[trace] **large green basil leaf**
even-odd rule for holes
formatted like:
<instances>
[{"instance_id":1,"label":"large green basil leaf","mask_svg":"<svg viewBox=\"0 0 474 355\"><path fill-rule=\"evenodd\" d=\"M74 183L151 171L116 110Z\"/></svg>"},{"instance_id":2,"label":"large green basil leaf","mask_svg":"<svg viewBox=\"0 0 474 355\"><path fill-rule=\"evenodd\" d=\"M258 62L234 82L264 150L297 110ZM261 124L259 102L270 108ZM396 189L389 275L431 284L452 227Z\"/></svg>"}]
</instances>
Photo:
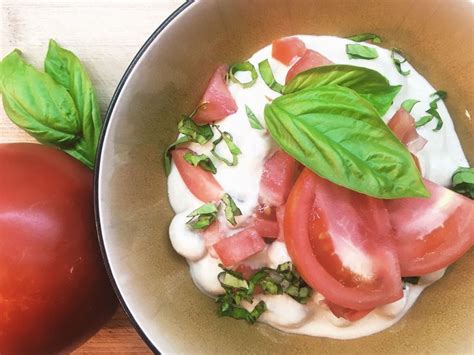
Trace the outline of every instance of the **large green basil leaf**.
<instances>
[{"instance_id":1,"label":"large green basil leaf","mask_svg":"<svg viewBox=\"0 0 474 355\"><path fill-rule=\"evenodd\" d=\"M269 132L282 149L319 175L337 184L358 192L379 198L389 199L405 197L427 197L429 193L423 184L420 174L409 152L388 128L372 105L353 90L335 85L327 85L280 96L265 107L265 119Z\"/></svg>"},{"instance_id":2,"label":"large green basil leaf","mask_svg":"<svg viewBox=\"0 0 474 355\"><path fill-rule=\"evenodd\" d=\"M73 100L71 96L65 88L57 83L46 74L39 71L24 61L19 50L14 50L2 60L0 76L0 84L5 112L14 123L26 131L42 143L57 145L62 148L72 146L79 138L81 129L79 115Z\"/></svg>"},{"instance_id":3,"label":"large green basil leaf","mask_svg":"<svg viewBox=\"0 0 474 355\"><path fill-rule=\"evenodd\" d=\"M361 67L349 65L328 65L310 69L299 74L292 79L286 86L283 93L288 94L294 93L305 89L318 87L328 85L337 85L349 88L356 91L357 93L371 103L382 117L386 113L392 104L394 98L401 89L401 85L391 86L388 80L377 71Z\"/></svg>"},{"instance_id":4,"label":"large green basil leaf","mask_svg":"<svg viewBox=\"0 0 474 355\"><path fill-rule=\"evenodd\" d=\"M47 54L44 65L47 73L57 82L67 89L73 99L79 114L81 125L82 135L81 139L74 148L69 149L68 153L80 160L92 169L94 165L96 152L102 125L100 110L94 89L91 81L84 67L75 54L59 46L54 40L50 40Z\"/></svg>"}]
</instances>

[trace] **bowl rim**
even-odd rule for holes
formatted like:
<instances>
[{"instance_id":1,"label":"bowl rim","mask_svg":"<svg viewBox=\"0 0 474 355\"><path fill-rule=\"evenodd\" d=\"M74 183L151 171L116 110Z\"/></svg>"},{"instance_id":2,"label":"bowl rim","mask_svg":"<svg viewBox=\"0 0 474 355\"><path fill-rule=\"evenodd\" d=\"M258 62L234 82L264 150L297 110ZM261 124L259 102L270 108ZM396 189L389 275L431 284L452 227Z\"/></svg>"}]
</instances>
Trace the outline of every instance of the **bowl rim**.
<instances>
[{"instance_id":1,"label":"bowl rim","mask_svg":"<svg viewBox=\"0 0 474 355\"><path fill-rule=\"evenodd\" d=\"M99 182L102 154L106 135L115 106L124 86L138 62L146 51L162 31L176 18L195 2L195 0L185 0L185 2L181 5L164 20L153 32L144 43L135 55L125 71L116 88L106 111L96 153L96 160L97 164L94 173L94 213L100 251L102 256L105 268L113 289L122 307L133 326L146 344L154 353L161 354L158 346L153 343L143 330L133 315L118 286L111 268L109 259L108 258L101 226L99 208Z\"/></svg>"}]
</instances>

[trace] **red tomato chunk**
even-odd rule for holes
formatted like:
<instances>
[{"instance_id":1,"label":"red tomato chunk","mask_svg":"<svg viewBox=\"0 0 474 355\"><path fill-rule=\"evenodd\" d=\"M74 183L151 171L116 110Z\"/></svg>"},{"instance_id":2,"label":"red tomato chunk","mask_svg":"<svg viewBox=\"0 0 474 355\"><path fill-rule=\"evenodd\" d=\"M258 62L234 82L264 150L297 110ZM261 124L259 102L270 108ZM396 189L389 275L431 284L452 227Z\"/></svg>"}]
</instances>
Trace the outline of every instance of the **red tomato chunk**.
<instances>
[{"instance_id":1,"label":"red tomato chunk","mask_svg":"<svg viewBox=\"0 0 474 355\"><path fill-rule=\"evenodd\" d=\"M286 84L294 77L301 72L305 71L309 69L325 65L332 64L332 62L321 54L315 51L308 49L305 53L290 69L287 74L286 79Z\"/></svg>"},{"instance_id":2,"label":"red tomato chunk","mask_svg":"<svg viewBox=\"0 0 474 355\"><path fill-rule=\"evenodd\" d=\"M265 248L265 243L259 234L255 229L249 228L221 240L214 245L215 250L223 264L226 267L238 264L238 263L259 252Z\"/></svg>"},{"instance_id":3,"label":"red tomato chunk","mask_svg":"<svg viewBox=\"0 0 474 355\"><path fill-rule=\"evenodd\" d=\"M294 58L298 57L302 57L306 51L306 47L303 41L296 37L285 37L273 41L272 46L272 57L286 65L290 64Z\"/></svg>"}]
</instances>

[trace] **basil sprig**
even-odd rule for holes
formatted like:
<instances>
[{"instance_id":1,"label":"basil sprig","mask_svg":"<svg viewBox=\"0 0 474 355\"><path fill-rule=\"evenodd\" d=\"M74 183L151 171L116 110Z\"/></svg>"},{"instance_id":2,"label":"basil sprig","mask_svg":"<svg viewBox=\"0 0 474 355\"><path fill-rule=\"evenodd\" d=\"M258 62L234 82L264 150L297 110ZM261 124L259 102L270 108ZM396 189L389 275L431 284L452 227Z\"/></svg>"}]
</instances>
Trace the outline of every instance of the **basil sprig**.
<instances>
[{"instance_id":1,"label":"basil sprig","mask_svg":"<svg viewBox=\"0 0 474 355\"><path fill-rule=\"evenodd\" d=\"M285 86L277 82L274 76L270 65L268 60L267 59L259 63L259 71L262 78L268 87L274 91L278 92L279 93L283 93L284 87Z\"/></svg>"},{"instance_id":2,"label":"basil sprig","mask_svg":"<svg viewBox=\"0 0 474 355\"><path fill-rule=\"evenodd\" d=\"M192 229L201 230L206 229L216 220L218 211L218 205L214 203L208 203L203 205L197 209L191 212L188 216L191 219L187 223Z\"/></svg>"},{"instance_id":3,"label":"basil sprig","mask_svg":"<svg viewBox=\"0 0 474 355\"><path fill-rule=\"evenodd\" d=\"M232 224L234 226L238 225L237 224L235 217L237 216L241 216L242 214L241 210L238 208L234 201L229 194L225 193L222 198L222 202L224 203L224 210L225 216L228 222Z\"/></svg>"},{"instance_id":4,"label":"basil sprig","mask_svg":"<svg viewBox=\"0 0 474 355\"><path fill-rule=\"evenodd\" d=\"M415 105L421 101L414 99L407 99L402 102L401 106L406 112L411 113L412 110Z\"/></svg>"},{"instance_id":5,"label":"basil sprig","mask_svg":"<svg viewBox=\"0 0 474 355\"><path fill-rule=\"evenodd\" d=\"M195 167L199 166L201 168L206 171L208 171L212 173L212 174L216 174L217 170L210 158L204 154L196 154L193 152L186 152L183 157L185 161L194 166Z\"/></svg>"},{"instance_id":6,"label":"basil sprig","mask_svg":"<svg viewBox=\"0 0 474 355\"><path fill-rule=\"evenodd\" d=\"M348 55L349 59L369 59L367 60L379 58L378 57L378 53L376 49L364 45L356 44L347 44L346 47L346 54Z\"/></svg>"},{"instance_id":7,"label":"basil sprig","mask_svg":"<svg viewBox=\"0 0 474 355\"><path fill-rule=\"evenodd\" d=\"M231 134L227 132L221 132L218 126L214 126L220 134L219 138L213 142L213 147L211 152L215 157L229 166L236 166L238 163L238 156L242 153L238 146L233 142L233 138ZM222 141L225 143L229 151L232 156L232 161L230 161L218 153L217 152L217 147Z\"/></svg>"},{"instance_id":8,"label":"basil sprig","mask_svg":"<svg viewBox=\"0 0 474 355\"><path fill-rule=\"evenodd\" d=\"M361 42L368 41L372 41L372 43L376 43L377 44L382 43L382 41L381 37L375 34L369 33L363 33L361 34L355 35L347 37L347 39L349 39L355 42Z\"/></svg>"},{"instance_id":9,"label":"basil sprig","mask_svg":"<svg viewBox=\"0 0 474 355\"><path fill-rule=\"evenodd\" d=\"M265 118L268 131L281 148L315 173L337 184L358 192L379 198L390 199L405 197L426 197L430 195L423 183L419 172L409 152L392 133L383 121L375 108L355 91L348 88L334 85L325 85L295 92L279 97L265 107Z\"/></svg>"},{"instance_id":10,"label":"basil sprig","mask_svg":"<svg viewBox=\"0 0 474 355\"><path fill-rule=\"evenodd\" d=\"M255 129L260 130L264 130L264 128L252 110L246 105L245 104L246 113L250 126Z\"/></svg>"},{"instance_id":11,"label":"basil sprig","mask_svg":"<svg viewBox=\"0 0 474 355\"><path fill-rule=\"evenodd\" d=\"M391 86L388 80L377 71L365 68L349 65L327 65L307 70L298 74L285 86L284 95L295 93L305 89L314 88L330 85L336 85L349 88L355 91L361 96L373 105L381 116L385 114L392 104L395 97L401 89L401 85Z\"/></svg>"},{"instance_id":12,"label":"basil sprig","mask_svg":"<svg viewBox=\"0 0 474 355\"><path fill-rule=\"evenodd\" d=\"M472 199L474 199L474 168L459 167L454 173L452 177L452 189L455 191Z\"/></svg>"},{"instance_id":13,"label":"basil sprig","mask_svg":"<svg viewBox=\"0 0 474 355\"><path fill-rule=\"evenodd\" d=\"M40 71L25 62L19 50L14 50L1 61L0 86L5 112L15 124L26 131L40 142L58 147L90 168L94 168L96 151L102 123L96 95L91 82L81 62L73 53L59 46L54 40L50 40L47 54L44 65L46 73Z\"/></svg>"},{"instance_id":14,"label":"basil sprig","mask_svg":"<svg viewBox=\"0 0 474 355\"><path fill-rule=\"evenodd\" d=\"M256 305L252 311L248 311L240 305L244 301L252 303L255 290L257 285L260 286L264 294L272 294L270 295L284 294L288 295L300 303L305 304L312 294L311 288L307 285L294 268L291 262L278 265L277 270L266 267L262 268L253 275L249 280L245 280L241 274L232 270L226 269L221 265L220 266L224 271L218 274L218 279L225 292L224 294L217 297L216 302L219 306L218 311L219 315L245 320L251 324L255 322L266 309L265 303L261 301Z\"/></svg>"},{"instance_id":15,"label":"basil sprig","mask_svg":"<svg viewBox=\"0 0 474 355\"><path fill-rule=\"evenodd\" d=\"M230 66L228 73L228 78L233 82L238 84L244 88L248 88L252 86L257 82L258 76L257 72L255 68L249 61L242 63L237 63ZM241 71L246 72L250 72L251 78L251 80L247 82L242 82L238 79L235 76L236 73Z\"/></svg>"},{"instance_id":16,"label":"basil sprig","mask_svg":"<svg viewBox=\"0 0 474 355\"><path fill-rule=\"evenodd\" d=\"M405 71L402 68L402 64L403 64L408 61L407 60L404 56L403 52L399 49L395 48L392 48L391 54L391 58L397 70L400 74L404 76L408 76L409 75L411 71L409 69Z\"/></svg>"},{"instance_id":17,"label":"basil sprig","mask_svg":"<svg viewBox=\"0 0 474 355\"><path fill-rule=\"evenodd\" d=\"M429 103L430 108L424 112L428 113L428 115L422 117L416 122L415 127L417 128L425 125L430 122L434 119L436 119L437 123L433 131L439 131L443 125L443 121L440 115L437 110L438 108L437 101L443 100L447 98L447 93L444 91L437 91L429 96L435 98Z\"/></svg>"}]
</instances>

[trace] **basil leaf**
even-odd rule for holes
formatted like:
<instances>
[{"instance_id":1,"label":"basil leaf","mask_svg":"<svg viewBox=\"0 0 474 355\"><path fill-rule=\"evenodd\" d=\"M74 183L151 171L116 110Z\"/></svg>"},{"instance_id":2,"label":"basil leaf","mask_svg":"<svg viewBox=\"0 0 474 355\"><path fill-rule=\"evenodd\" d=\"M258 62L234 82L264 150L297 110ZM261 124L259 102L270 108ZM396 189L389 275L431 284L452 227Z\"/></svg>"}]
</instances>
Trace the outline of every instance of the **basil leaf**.
<instances>
[{"instance_id":1,"label":"basil leaf","mask_svg":"<svg viewBox=\"0 0 474 355\"><path fill-rule=\"evenodd\" d=\"M430 95L430 97L434 97L434 102L438 102L437 101L446 99L448 95L447 96L447 92L442 90L439 90Z\"/></svg>"},{"instance_id":2,"label":"basil leaf","mask_svg":"<svg viewBox=\"0 0 474 355\"><path fill-rule=\"evenodd\" d=\"M434 117L431 115L426 115L428 116L424 116L417 121L416 120L415 127L417 128L423 126L431 121Z\"/></svg>"},{"instance_id":3,"label":"basil leaf","mask_svg":"<svg viewBox=\"0 0 474 355\"><path fill-rule=\"evenodd\" d=\"M358 192L379 198L390 199L405 197L426 197L430 194L423 184L420 174L409 152L393 134L382 120L373 106L351 89L333 85L318 87L278 97L265 107L265 118L269 132L281 148L315 173L337 184Z\"/></svg>"},{"instance_id":4,"label":"basil leaf","mask_svg":"<svg viewBox=\"0 0 474 355\"><path fill-rule=\"evenodd\" d=\"M255 68L249 61L242 63L237 63L230 66L228 73L228 78L233 82L238 84L244 88L248 88L252 86L256 83L258 76L258 75ZM240 71L244 71L250 72L251 76L251 80L248 82L242 82L235 77L235 74Z\"/></svg>"},{"instance_id":5,"label":"basil leaf","mask_svg":"<svg viewBox=\"0 0 474 355\"><path fill-rule=\"evenodd\" d=\"M236 216L241 216L242 214L241 210L238 208L234 201L229 194L225 193L222 199L222 201L225 206L224 211L226 218L233 226L234 226L238 225L235 219Z\"/></svg>"},{"instance_id":6,"label":"basil leaf","mask_svg":"<svg viewBox=\"0 0 474 355\"><path fill-rule=\"evenodd\" d=\"M167 176L170 174L171 170L171 151L177 146L182 144L191 142L191 139L187 136L183 136L179 138L175 141L175 142L168 146L166 150L165 151L164 160L164 164L165 172Z\"/></svg>"},{"instance_id":7,"label":"basil leaf","mask_svg":"<svg viewBox=\"0 0 474 355\"><path fill-rule=\"evenodd\" d=\"M249 121L250 126L255 129L260 130L264 130L264 128L256 116L250 108L246 105L245 104L246 114Z\"/></svg>"},{"instance_id":8,"label":"basil leaf","mask_svg":"<svg viewBox=\"0 0 474 355\"><path fill-rule=\"evenodd\" d=\"M79 114L81 129L81 137L75 146L64 150L68 153L81 161L90 168L94 169L97 147L101 131L102 123L100 110L96 95L90 79L84 67L75 54L59 46L55 41L51 39L44 64L45 70L56 82L64 87L69 93L73 99L77 110Z\"/></svg>"},{"instance_id":9,"label":"basil leaf","mask_svg":"<svg viewBox=\"0 0 474 355\"><path fill-rule=\"evenodd\" d=\"M356 42L372 41L374 43L378 43L376 44L382 43L382 39L378 35L370 33L361 33L363 34L353 35L346 38Z\"/></svg>"},{"instance_id":10,"label":"basil leaf","mask_svg":"<svg viewBox=\"0 0 474 355\"><path fill-rule=\"evenodd\" d=\"M227 132L221 132L217 126L215 126L221 136L213 142L213 147L211 152L215 157L229 166L236 166L238 163L238 157L241 153L241 150L237 147L233 141L233 138L231 134ZM224 141L228 149L232 156L232 162L222 156L218 153L217 153L216 149L220 142Z\"/></svg>"},{"instance_id":11,"label":"basil leaf","mask_svg":"<svg viewBox=\"0 0 474 355\"><path fill-rule=\"evenodd\" d=\"M404 101L403 101L401 105L401 106L406 112L411 113L412 110L415 105L421 101L413 99L408 99Z\"/></svg>"},{"instance_id":12,"label":"basil leaf","mask_svg":"<svg viewBox=\"0 0 474 355\"><path fill-rule=\"evenodd\" d=\"M291 94L306 89L330 85L336 85L349 88L355 91L361 96L373 105L381 116L386 113L392 104L395 97L401 89L401 85L391 86L388 80L382 75L376 71L370 69L349 65L328 65L310 69L299 74L288 83L285 88L284 94Z\"/></svg>"},{"instance_id":13,"label":"basil leaf","mask_svg":"<svg viewBox=\"0 0 474 355\"><path fill-rule=\"evenodd\" d=\"M243 277L230 272L226 271L219 273L218 278L219 281L223 287L230 287L238 289L243 289L247 290L249 289L249 285L247 281L243 279Z\"/></svg>"},{"instance_id":14,"label":"basil leaf","mask_svg":"<svg viewBox=\"0 0 474 355\"><path fill-rule=\"evenodd\" d=\"M216 204L212 203L208 203L191 212L187 217L191 218L187 223L191 228L200 230L202 229L206 229L216 220L217 216L218 209Z\"/></svg>"},{"instance_id":15,"label":"basil leaf","mask_svg":"<svg viewBox=\"0 0 474 355\"><path fill-rule=\"evenodd\" d=\"M378 54L376 50L376 49L364 45L356 44L347 44L346 47L346 53L350 59L374 59L378 58Z\"/></svg>"},{"instance_id":16,"label":"basil leaf","mask_svg":"<svg viewBox=\"0 0 474 355\"><path fill-rule=\"evenodd\" d=\"M178 131L183 134L189 137L192 142L198 143L202 145L210 141L213 137L213 132L211 127L209 124L198 126L189 116L185 116L178 124Z\"/></svg>"},{"instance_id":17,"label":"basil leaf","mask_svg":"<svg viewBox=\"0 0 474 355\"><path fill-rule=\"evenodd\" d=\"M188 162L190 164L196 167L198 166L202 168L203 170L211 172L212 174L216 174L217 171L216 168L209 157L204 154L197 155L197 154L190 152L188 152L184 154L184 160Z\"/></svg>"},{"instance_id":18,"label":"basil leaf","mask_svg":"<svg viewBox=\"0 0 474 355\"><path fill-rule=\"evenodd\" d=\"M402 51L396 48L392 48L391 57L394 64L397 70L400 74L404 76L408 76L409 75L411 71L409 70L403 71L402 66L403 63L407 62L407 61L402 52Z\"/></svg>"},{"instance_id":19,"label":"basil leaf","mask_svg":"<svg viewBox=\"0 0 474 355\"><path fill-rule=\"evenodd\" d=\"M283 85L277 82L274 76L268 60L267 59L259 63L259 71L262 78L268 87L273 90L279 93L283 93L284 87Z\"/></svg>"},{"instance_id":20,"label":"basil leaf","mask_svg":"<svg viewBox=\"0 0 474 355\"><path fill-rule=\"evenodd\" d=\"M452 189L457 192L466 196L474 200L474 168L459 167L454 173L452 177Z\"/></svg>"},{"instance_id":21,"label":"basil leaf","mask_svg":"<svg viewBox=\"0 0 474 355\"><path fill-rule=\"evenodd\" d=\"M57 83L48 75L39 71L24 61L19 50L14 50L1 61L0 83L4 108L10 120L42 143L54 145L61 148L70 147L79 140L81 131L79 114L71 96L65 88Z\"/></svg>"}]
</instances>

